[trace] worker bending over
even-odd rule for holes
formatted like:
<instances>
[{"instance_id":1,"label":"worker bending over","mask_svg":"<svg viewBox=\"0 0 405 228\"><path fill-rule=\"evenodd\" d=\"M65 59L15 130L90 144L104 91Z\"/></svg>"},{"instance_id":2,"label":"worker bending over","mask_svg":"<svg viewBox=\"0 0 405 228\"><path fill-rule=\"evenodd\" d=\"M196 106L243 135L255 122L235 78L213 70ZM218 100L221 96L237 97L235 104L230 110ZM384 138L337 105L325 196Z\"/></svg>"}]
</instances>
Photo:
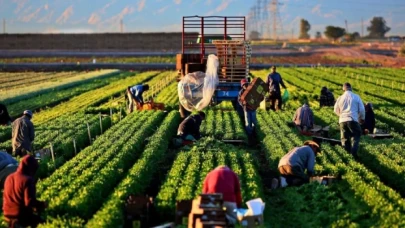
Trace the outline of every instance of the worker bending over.
<instances>
[{"instance_id":1,"label":"worker bending over","mask_svg":"<svg viewBox=\"0 0 405 228\"><path fill-rule=\"evenodd\" d=\"M203 193L208 194L221 193L223 196L224 204L223 204L226 209L226 215L227 219L230 224L236 224L237 220L235 209L241 208L242 204L242 199L240 183L238 176L228 167L223 165L219 166L206 175L203 185Z\"/></svg>"},{"instance_id":2,"label":"worker bending over","mask_svg":"<svg viewBox=\"0 0 405 228\"><path fill-rule=\"evenodd\" d=\"M365 119L363 123L361 125L363 133L364 134L366 134L373 133L375 126L375 118L373 108L371 103L367 103L365 106Z\"/></svg>"},{"instance_id":3,"label":"worker bending over","mask_svg":"<svg viewBox=\"0 0 405 228\"><path fill-rule=\"evenodd\" d=\"M129 113L132 113L134 108L134 101L141 106L143 106L144 102L143 97L143 93L148 90L149 90L149 85L147 84L143 84L145 85L136 85L132 87L128 87L127 91L127 95L129 100Z\"/></svg>"},{"instance_id":4,"label":"worker bending over","mask_svg":"<svg viewBox=\"0 0 405 228\"><path fill-rule=\"evenodd\" d=\"M299 130L300 132L304 133L308 133L310 129L312 129L314 125L314 117L313 112L310 108L308 103L306 101L303 106L299 107L296 111L295 116L294 114L293 120L296 126Z\"/></svg>"},{"instance_id":5,"label":"worker bending over","mask_svg":"<svg viewBox=\"0 0 405 228\"><path fill-rule=\"evenodd\" d=\"M181 139L189 141L195 141L201 138L200 129L201 124L202 122L205 118L205 113L201 111L197 113L199 114L194 114L189 116L180 123L182 124L179 125L177 134Z\"/></svg>"},{"instance_id":6,"label":"worker bending over","mask_svg":"<svg viewBox=\"0 0 405 228\"><path fill-rule=\"evenodd\" d=\"M334 106L335 101L333 93L330 91L328 89L325 85L321 90L320 101L320 107L323 107Z\"/></svg>"},{"instance_id":7,"label":"worker bending over","mask_svg":"<svg viewBox=\"0 0 405 228\"><path fill-rule=\"evenodd\" d=\"M362 136L362 130L359 122L362 123L365 118L365 110L364 105L360 97L352 92L352 88L350 84L346 82L343 86L344 94L338 98L334 107L334 111L339 117L339 122L341 133L341 142L347 152L351 153L357 159L357 153L359 145L361 134ZM353 137L353 142L351 141Z\"/></svg>"},{"instance_id":8,"label":"worker bending over","mask_svg":"<svg viewBox=\"0 0 405 228\"><path fill-rule=\"evenodd\" d=\"M293 186L299 186L306 183L309 183L309 177L314 176L315 157L320 151L320 147L315 141L310 140L304 142L304 146L294 148L281 158L278 165L278 169L281 175L286 181L288 185ZM280 183L277 179L272 179L272 188L276 188L279 187ZM304 173L306 169L307 173Z\"/></svg>"},{"instance_id":9,"label":"worker bending over","mask_svg":"<svg viewBox=\"0 0 405 228\"><path fill-rule=\"evenodd\" d=\"M280 85L285 89L286 89L286 87L284 83L280 74L276 72L276 68L274 65L272 68L272 73L269 74L267 78L266 83L268 85L269 89L269 98L271 102L271 109L275 111L276 109L276 101L278 101L277 111L282 109L282 101Z\"/></svg>"},{"instance_id":10,"label":"worker bending over","mask_svg":"<svg viewBox=\"0 0 405 228\"><path fill-rule=\"evenodd\" d=\"M4 125L2 126L10 125L10 124L12 121L11 117L10 117L7 109L6 106L0 103L0 126Z\"/></svg>"},{"instance_id":11,"label":"worker bending over","mask_svg":"<svg viewBox=\"0 0 405 228\"><path fill-rule=\"evenodd\" d=\"M31 121L33 115L31 111L29 110L25 110L22 117L19 118L14 121L12 125L12 139L13 155L16 156L21 156L21 157L25 155L29 152L32 152L32 143L34 139L35 135L34 125Z\"/></svg>"},{"instance_id":12,"label":"worker bending over","mask_svg":"<svg viewBox=\"0 0 405 228\"><path fill-rule=\"evenodd\" d=\"M18 162L9 154L5 152L0 152L0 186L3 190L5 181L8 176L16 171L18 166Z\"/></svg>"},{"instance_id":13,"label":"worker bending over","mask_svg":"<svg viewBox=\"0 0 405 228\"><path fill-rule=\"evenodd\" d=\"M34 213L34 211L39 212L47 207L46 203L36 199L36 190L34 176L39 166L37 161L33 156L27 155L22 158L22 160L16 172L8 176L5 182L3 197L3 213L6 221L9 225L9 227L17 227L21 226L26 227L28 226L35 227L39 224L44 222L40 216Z\"/></svg>"},{"instance_id":14,"label":"worker bending over","mask_svg":"<svg viewBox=\"0 0 405 228\"><path fill-rule=\"evenodd\" d=\"M238 101L240 105L241 105L243 109L245 122L245 126L248 136L251 137L253 133L254 126L257 126L256 109L249 106L246 101L242 101L241 98L243 94L246 90L249 84L249 83L246 79L242 79L241 82L241 86L242 88L239 93L238 97Z\"/></svg>"}]
</instances>

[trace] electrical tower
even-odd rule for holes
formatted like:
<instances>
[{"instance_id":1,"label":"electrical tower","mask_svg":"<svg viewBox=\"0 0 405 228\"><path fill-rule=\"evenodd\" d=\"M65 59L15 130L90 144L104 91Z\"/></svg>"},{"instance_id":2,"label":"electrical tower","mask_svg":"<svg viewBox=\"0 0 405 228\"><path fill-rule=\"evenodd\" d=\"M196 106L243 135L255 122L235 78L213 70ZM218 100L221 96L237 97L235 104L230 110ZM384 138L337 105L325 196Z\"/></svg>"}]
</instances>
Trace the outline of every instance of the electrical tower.
<instances>
[{"instance_id":1,"label":"electrical tower","mask_svg":"<svg viewBox=\"0 0 405 228\"><path fill-rule=\"evenodd\" d=\"M249 16L250 21L249 22L249 26L248 31L256 31L260 33L261 37L267 39L272 38L276 40L280 38L283 34L283 28L279 10L279 6L283 4L277 0L256 0L255 5L250 9Z\"/></svg>"},{"instance_id":2,"label":"electrical tower","mask_svg":"<svg viewBox=\"0 0 405 228\"><path fill-rule=\"evenodd\" d=\"M270 7L271 16L270 20L272 23L272 35L274 40L276 40L283 36L283 29L282 22L279 9L279 6L283 4L278 1L279 0L271 0Z\"/></svg>"},{"instance_id":3,"label":"electrical tower","mask_svg":"<svg viewBox=\"0 0 405 228\"><path fill-rule=\"evenodd\" d=\"M123 21L121 18L120 23L120 32L123 33L124 28Z\"/></svg>"}]
</instances>

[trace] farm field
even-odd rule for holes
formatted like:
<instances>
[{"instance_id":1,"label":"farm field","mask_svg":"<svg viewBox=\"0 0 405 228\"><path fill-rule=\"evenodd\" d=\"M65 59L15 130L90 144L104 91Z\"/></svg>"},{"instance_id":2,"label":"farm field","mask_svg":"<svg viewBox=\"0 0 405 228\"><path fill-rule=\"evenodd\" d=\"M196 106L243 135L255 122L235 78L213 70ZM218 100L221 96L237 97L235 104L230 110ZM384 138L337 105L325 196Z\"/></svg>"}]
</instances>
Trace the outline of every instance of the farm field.
<instances>
[{"instance_id":1,"label":"farm field","mask_svg":"<svg viewBox=\"0 0 405 228\"><path fill-rule=\"evenodd\" d=\"M259 110L257 114L258 124L256 128L257 146L248 146L242 120L229 102L224 102L217 106L205 109L207 116L201 127L203 138L189 148L171 149L170 143L181 120L178 111L176 73L172 71L123 72L111 71L105 76L100 72L82 81L74 80L77 85L60 89L51 89L61 84L45 87L48 82L40 77L63 78L85 77L80 73L74 72L52 73L19 73L15 75L20 87L29 87L31 92L37 94L27 99L0 98L0 102L6 103L10 113L17 116L27 107L35 110L33 122L37 130L34 145L35 149L53 147L56 159L41 160L37 190L38 197L48 202L49 208L42 214L48 222L40 227L122 227L124 223L123 203L129 194L147 194L154 197L158 216L156 223L170 222L174 217L176 200L194 199L200 192L205 175L218 165L227 164L240 176L243 200L261 197L266 202L265 217L265 227L405 227L405 139L403 135L405 131L405 70L384 68L278 68L290 93L290 100L282 112ZM301 135L289 125L296 109L305 101L309 101L315 116L315 123L323 126L330 125L330 136L336 139L340 138L338 118L333 112L333 108L319 108L318 98L322 86L327 86L334 94L336 98L342 94L342 84L347 81L352 84L354 92L359 94L363 101L373 103L377 128L389 130L395 137L391 139L375 140L368 136L362 136L358 160L355 160L340 147L322 143L322 154L317 157L316 174L341 176L342 180L328 187L313 183L298 187L293 187L272 191L268 189L272 177L276 176L279 159L291 149L302 144L308 137ZM127 86L148 82L152 89L143 97L153 97L156 102L164 103L168 111L142 111L126 114L124 94ZM11 150L11 128L0 126L0 149ZM220 141L230 139L244 140L245 144L233 145ZM255 77L265 78L269 71L251 71ZM1 74L0 79L13 86L13 82Z\"/></svg>"}]
</instances>

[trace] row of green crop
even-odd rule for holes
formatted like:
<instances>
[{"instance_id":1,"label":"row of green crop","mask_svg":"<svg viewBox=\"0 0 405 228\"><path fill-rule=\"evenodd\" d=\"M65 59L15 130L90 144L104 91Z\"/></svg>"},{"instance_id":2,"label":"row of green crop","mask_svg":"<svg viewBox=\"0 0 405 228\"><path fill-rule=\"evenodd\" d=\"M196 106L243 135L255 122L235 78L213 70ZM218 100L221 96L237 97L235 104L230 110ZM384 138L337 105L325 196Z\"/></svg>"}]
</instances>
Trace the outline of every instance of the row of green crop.
<instances>
[{"instance_id":1,"label":"row of green crop","mask_svg":"<svg viewBox=\"0 0 405 228\"><path fill-rule=\"evenodd\" d=\"M2 80L0 78L0 90L5 91L16 88L23 88L27 86L34 85L36 84L39 85L43 82L50 81L57 81L61 79L70 78L68 77L73 77L79 74L78 72L62 72L58 73L39 73L32 75L24 75L19 77L14 75L14 73L9 73L9 77Z\"/></svg>"},{"instance_id":2,"label":"row of green crop","mask_svg":"<svg viewBox=\"0 0 405 228\"><path fill-rule=\"evenodd\" d=\"M158 94L160 94L160 91L165 90L173 81L177 77L177 73L170 71L165 71L160 73L145 83L149 85L150 89L148 91L144 92L143 97L145 101L146 101L151 98L152 98ZM119 97L115 97L106 102L98 107L97 108L104 110L112 108L113 109L117 109L123 107L125 108L126 102L125 98L126 94L126 90L123 90ZM177 94L175 90L174 91L173 89L172 94ZM89 108L90 111L93 108ZM130 86L135 86L133 85L127 85ZM166 104L166 101L163 102Z\"/></svg>"},{"instance_id":3,"label":"row of green crop","mask_svg":"<svg viewBox=\"0 0 405 228\"><path fill-rule=\"evenodd\" d=\"M97 89L97 88L105 86L113 82L128 76L131 74L129 73L122 73L118 75L112 74L108 74L103 77L99 77L95 79L86 80L81 82L81 84L75 84L68 88L55 90L47 92L47 93L25 99L7 106L10 116L16 117L22 114L24 110L28 109L34 111L56 105L73 97L79 95L83 93Z\"/></svg>"},{"instance_id":4,"label":"row of green crop","mask_svg":"<svg viewBox=\"0 0 405 228\"><path fill-rule=\"evenodd\" d=\"M316 160L323 161L316 165L316 169L317 173L331 174L341 174L343 179L342 183L338 183L330 189L337 192L328 195L339 203L338 205L327 203L328 201L322 200L323 204L316 203L316 210L330 208L328 215L320 214L314 218L312 213L312 219L310 223L314 226L323 226L327 224L340 226L354 223L371 225L375 222L381 226L389 226L397 224L401 224L403 218L404 202L400 195L393 190L382 183L377 176L367 169L361 164L353 160L349 154L340 147L332 148L326 144L322 144L322 155ZM274 113L260 112L258 118L259 122L258 133L262 140L262 145L269 160L270 166L274 171L281 156L282 156L295 146L301 144L305 137L297 135L295 130L288 127L287 122L290 118L288 113ZM300 215L300 220L293 219L293 215L289 215L290 220L282 218L283 213L278 211L270 205L270 211L276 214L271 216L276 220L285 224L309 221L308 215L309 211L294 211ZM293 192L286 190L289 198L298 198L305 203L313 203L294 194ZM282 195L284 193L275 193L276 201L281 199L276 197L282 196L283 203L289 202L294 203ZM296 192L304 191L308 192L308 188L315 188L310 186L299 187ZM324 195L325 191L320 188L312 193L317 195L319 190L321 191L320 197ZM363 218L366 214L372 215L370 220ZM376 198L369 198L371 194ZM282 205L287 208L291 205ZM382 213L385 217L378 216ZM324 223L317 223L322 220ZM315 207L311 207L312 212ZM336 221L336 216L340 219ZM329 214L333 212L338 214ZM347 188L351 188L349 192ZM385 198L383 201L381 197Z\"/></svg>"},{"instance_id":5,"label":"row of green crop","mask_svg":"<svg viewBox=\"0 0 405 228\"><path fill-rule=\"evenodd\" d=\"M88 147L78 155L84 154L90 158L81 160L77 156L66 164L66 166L58 170L55 176L52 176L48 179L54 179L61 176L63 177L51 183L47 180L38 185L38 191L41 192L40 198L49 202L49 206L46 212L48 218L55 218L62 215L72 217L78 216L84 219L90 219L115 187L125 175L127 171L141 155L145 144L145 139L152 135L155 129L161 122L165 114L160 111L151 111L128 116L127 118L137 122L128 127L119 123L121 127L112 133L114 137L96 140L92 146ZM66 167L72 167L72 164L76 164L73 169L66 170Z\"/></svg>"},{"instance_id":6,"label":"row of green crop","mask_svg":"<svg viewBox=\"0 0 405 228\"><path fill-rule=\"evenodd\" d=\"M209 109L206 111L206 119L202 122L201 129L201 135L213 136L219 139L239 139L246 140L247 138L243 125L239 116L236 111L225 111L219 110Z\"/></svg>"},{"instance_id":7,"label":"row of green crop","mask_svg":"<svg viewBox=\"0 0 405 228\"><path fill-rule=\"evenodd\" d=\"M55 158L55 162L49 157L41 161L39 170L37 174L40 179L47 176L66 161L75 155L75 146L76 148L76 152L78 152L90 143L89 132L90 129L90 136L93 138L101 134L101 126L105 132L111 125L111 121L110 117L102 117L100 127L100 116L80 113L77 113L73 115L60 117L41 125L35 127L36 131L36 135L33 144L33 149L34 151L45 148L50 148L52 143ZM11 136L8 140L0 144L0 148L5 149L11 152L12 149Z\"/></svg>"},{"instance_id":8,"label":"row of green crop","mask_svg":"<svg viewBox=\"0 0 405 228\"><path fill-rule=\"evenodd\" d=\"M178 94L177 87L178 83L174 82L175 83L172 83L167 87L162 90L156 97L155 100L157 102L164 103L166 106L174 108L178 108L179 101L178 100Z\"/></svg>"},{"instance_id":9,"label":"row of green crop","mask_svg":"<svg viewBox=\"0 0 405 228\"><path fill-rule=\"evenodd\" d=\"M168 215L173 215L176 201L181 200L188 200L193 199L201 193L203 182L207 173L219 165L227 165L239 176L241 184L243 201L246 201L253 198L260 197L264 198L261 185L261 180L257 171L253 156L245 151L233 146L224 144L212 138L204 138L192 147L190 151L181 151L174 162L170 171L156 198L159 213L164 217Z\"/></svg>"},{"instance_id":10,"label":"row of green crop","mask_svg":"<svg viewBox=\"0 0 405 228\"><path fill-rule=\"evenodd\" d=\"M153 177L158 171L157 167L162 163L167 155L167 149L171 138L176 132L180 119L178 112L171 111L159 128L150 139L141 157L129 171L125 178L120 183L98 211L88 223L85 227L118 227L122 226L124 213L122 205L123 205L126 198L129 194L143 194L146 188L151 181Z\"/></svg>"},{"instance_id":11,"label":"row of green crop","mask_svg":"<svg viewBox=\"0 0 405 228\"><path fill-rule=\"evenodd\" d=\"M75 97L64 103L62 103L48 110L45 110L35 115L33 119L34 124L38 124L43 123L60 115L68 114L77 112L83 110L92 105L99 104L101 103L110 97L125 91L128 85L138 84L148 80L158 74L158 72L150 71L152 72L147 72L141 73L131 77L116 81L106 86L99 88L95 90L84 93Z\"/></svg>"},{"instance_id":12,"label":"row of green crop","mask_svg":"<svg viewBox=\"0 0 405 228\"><path fill-rule=\"evenodd\" d=\"M5 91L0 91L1 102L7 104L11 104L31 97L36 96L47 93L53 90L57 90L71 87L96 78L103 77L109 74L117 74L120 72L116 70L103 70L101 71L96 71L88 73L84 73L54 81L46 81L39 84L32 84L34 85L29 84L23 88L21 87Z\"/></svg>"}]
</instances>

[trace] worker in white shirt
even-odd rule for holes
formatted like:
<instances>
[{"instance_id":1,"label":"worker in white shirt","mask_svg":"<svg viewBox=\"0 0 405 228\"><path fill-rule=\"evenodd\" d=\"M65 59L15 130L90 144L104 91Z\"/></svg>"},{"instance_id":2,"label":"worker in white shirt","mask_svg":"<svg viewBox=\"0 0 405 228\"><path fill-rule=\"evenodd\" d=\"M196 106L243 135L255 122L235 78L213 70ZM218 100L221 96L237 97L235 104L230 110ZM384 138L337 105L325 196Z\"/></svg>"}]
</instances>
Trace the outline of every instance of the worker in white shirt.
<instances>
[{"instance_id":1,"label":"worker in white shirt","mask_svg":"<svg viewBox=\"0 0 405 228\"><path fill-rule=\"evenodd\" d=\"M339 122L341 133L341 138L342 146L350 153L356 158L359 145L360 138L362 134L362 130L360 124L364 121L365 117L365 110L364 105L360 97L352 92L352 88L350 83L347 82L343 84L343 90L345 91L342 96L338 98L334 106L334 111L339 117ZM353 137L353 142L351 141Z\"/></svg>"}]
</instances>

